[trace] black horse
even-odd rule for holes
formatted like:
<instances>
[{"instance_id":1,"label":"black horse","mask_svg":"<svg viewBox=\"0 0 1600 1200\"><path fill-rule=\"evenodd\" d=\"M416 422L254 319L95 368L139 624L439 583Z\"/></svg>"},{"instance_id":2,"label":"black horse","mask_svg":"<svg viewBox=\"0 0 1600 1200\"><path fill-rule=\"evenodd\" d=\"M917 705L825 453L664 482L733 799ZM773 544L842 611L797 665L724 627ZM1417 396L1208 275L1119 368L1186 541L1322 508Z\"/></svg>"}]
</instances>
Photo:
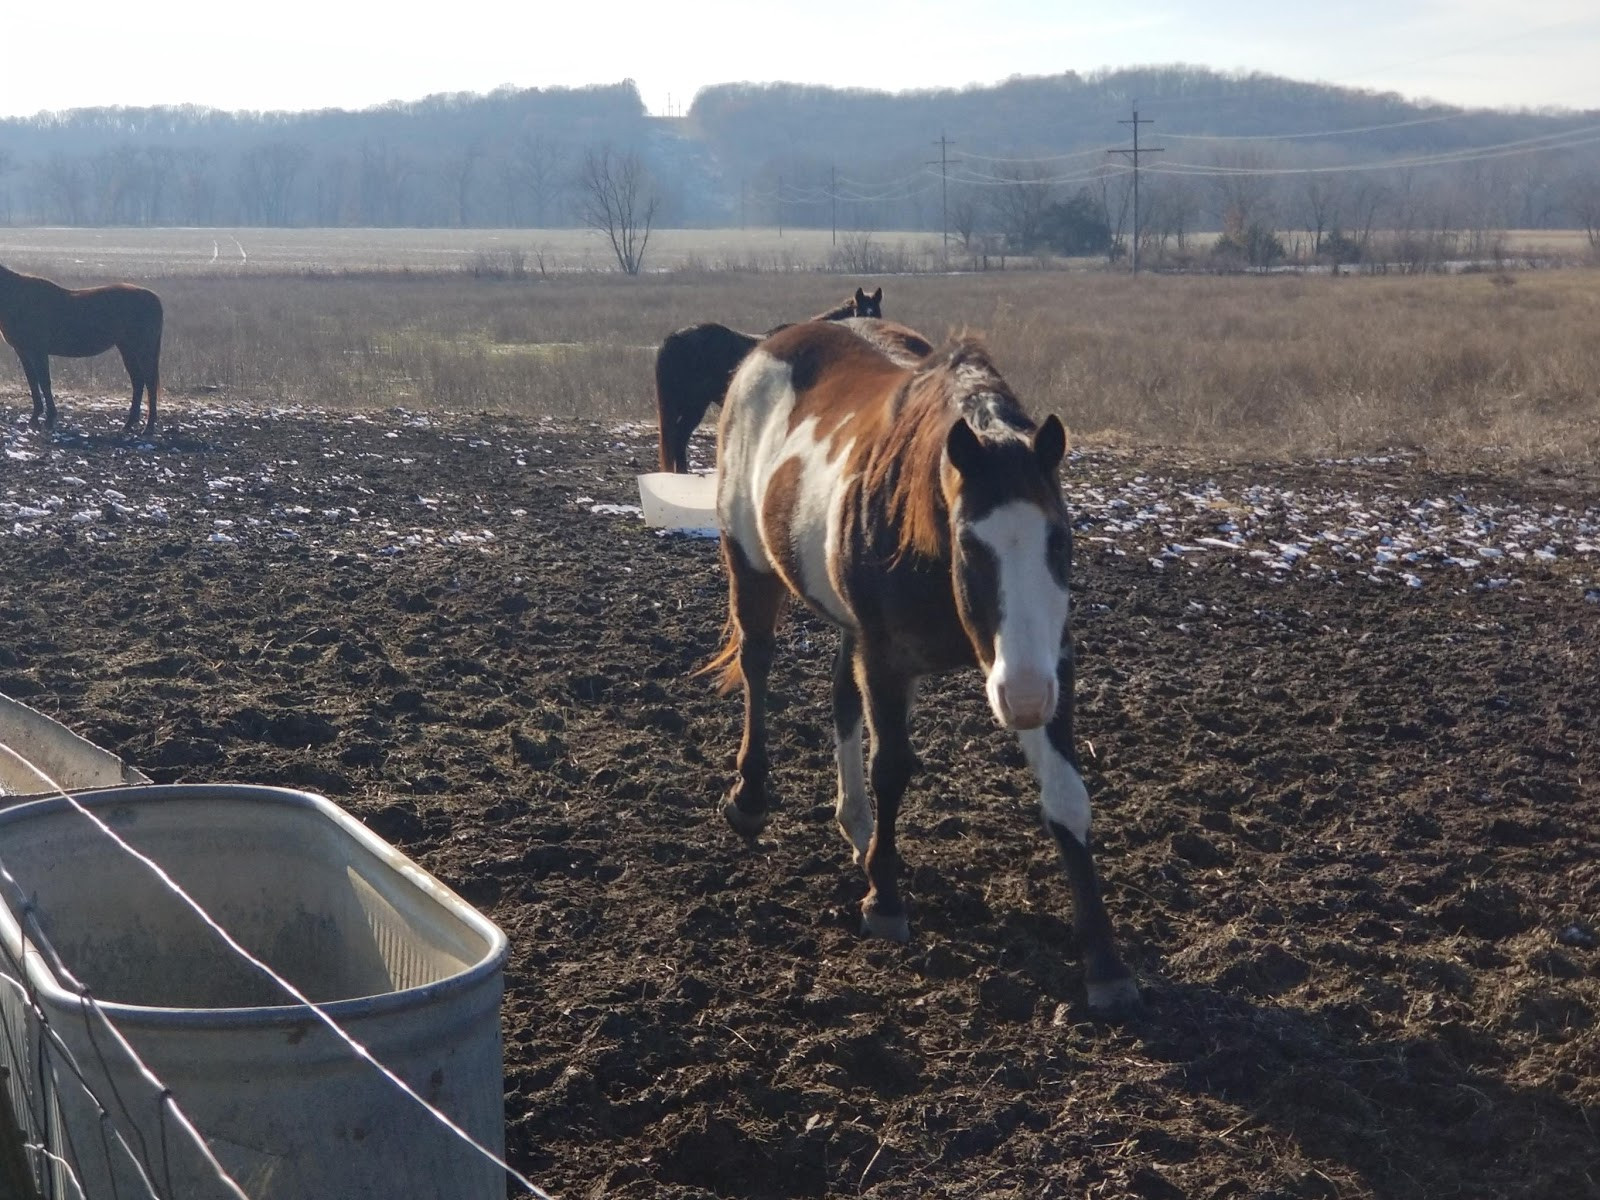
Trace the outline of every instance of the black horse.
<instances>
[{"instance_id":1,"label":"black horse","mask_svg":"<svg viewBox=\"0 0 1600 1200\"><path fill-rule=\"evenodd\" d=\"M148 390L149 415L143 431L148 435L156 426L163 310L159 297L148 289L125 283L76 290L64 288L50 280L11 271L0 265L0 336L15 349L24 371L33 400L33 427L43 418L47 429L55 427L56 411L50 376L49 356L90 357L115 347L119 350L133 386L132 404L125 427L129 433L138 428L142 398Z\"/></svg>"},{"instance_id":2,"label":"black horse","mask_svg":"<svg viewBox=\"0 0 1600 1200\"><path fill-rule=\"evenodd\" d=\"M703 323L670 333L658 350L655 369L659 432L659 464L662 472L688 473L687 448L692 435L712 405L720 403L740 362L761 339L786 327L781 325L763 335L744 333L716 323ZM869 296L858 286L854 295L835 307L813 317L812 321L834 321L857 317L881 318L882 287Z\"/></svg>"}]
</instances>

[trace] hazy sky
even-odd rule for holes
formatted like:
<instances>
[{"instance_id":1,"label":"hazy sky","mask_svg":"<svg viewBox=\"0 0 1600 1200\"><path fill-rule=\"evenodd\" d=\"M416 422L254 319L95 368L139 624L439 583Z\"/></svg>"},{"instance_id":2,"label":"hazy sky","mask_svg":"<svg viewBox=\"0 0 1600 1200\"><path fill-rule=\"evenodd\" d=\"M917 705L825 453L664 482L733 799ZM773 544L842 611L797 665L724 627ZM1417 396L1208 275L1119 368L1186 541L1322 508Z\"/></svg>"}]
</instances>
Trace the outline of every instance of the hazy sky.
<instances>
[{"instance_id":1,"label":"hazy sky","mask_svg":"<svg viewBox=\"0 0 1600 1200\"><path fill-rule=\"evenodd\" d=\"M1600 108L1600 0L1347 0L1340 4L1250 0L1148 0L1144 4L1036 0L839 0L829 5L766 5L735 0L616 0L595 4L453 0L442 5L362 0L279 0L265 5L188 0L79 0L68 10L14 0L0 29L10 55L0 74L0 117L85 106L193 103L229 109L355 108L444 91L635 81L652 112L684 108L698 87L721 82L781 80L895 89L994 83L1009 76L1180 62L1227 70L1242 68L1465 105Z\"/></svg>"}]
</instances>

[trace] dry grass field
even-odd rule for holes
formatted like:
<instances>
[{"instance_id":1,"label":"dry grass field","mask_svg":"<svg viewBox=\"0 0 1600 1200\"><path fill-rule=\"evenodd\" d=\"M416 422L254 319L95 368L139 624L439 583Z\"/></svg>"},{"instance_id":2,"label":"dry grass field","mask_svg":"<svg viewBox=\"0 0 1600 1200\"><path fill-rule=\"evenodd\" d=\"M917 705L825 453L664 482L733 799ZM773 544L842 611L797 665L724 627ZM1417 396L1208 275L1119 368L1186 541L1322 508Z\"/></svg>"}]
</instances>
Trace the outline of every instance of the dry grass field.
<instances>
[{"instance_id":1,"label":"dry grass field","mask_svg":"<svg viewBox=\"0 0 1600 1200\"><path fill-rule=\"evenodd\" d=\"M88 271L87 231L55 231L79 240L73 261L38 254L52 231L19 231L0 239L0 259L74 279L134 278L158 288L168 309L164 378L171 418L182 422L186 396L353 407L400 406L577 418L651 419L653 350L671 329L706 319L754 330L804 316L838 300L859 282L885 285L886 312L934 337L967 329L985 334L1009 379L1036 408L1060 411L1080 440L1187 446L1244 455L1341 456L1403 446L1432 454L1546 462L1592 462L1600 441L1600 273L1583 269L1414 277L1140 277L1085 271L1023 271L865 278L806 270L763 272L683 270L636 278L595 271L507 279L475 270L470 245L483 231L428 236L440 269L417 269L416 231L352 232L350 250L318 262L284 253L283 268L197 272L172 259L106 259L105 272ZM56 363L57 386L66 393L118 394L126 382L116 357ZM0 366L0 388L24 396L20 369Z\"/></svg>"}]
</instances>

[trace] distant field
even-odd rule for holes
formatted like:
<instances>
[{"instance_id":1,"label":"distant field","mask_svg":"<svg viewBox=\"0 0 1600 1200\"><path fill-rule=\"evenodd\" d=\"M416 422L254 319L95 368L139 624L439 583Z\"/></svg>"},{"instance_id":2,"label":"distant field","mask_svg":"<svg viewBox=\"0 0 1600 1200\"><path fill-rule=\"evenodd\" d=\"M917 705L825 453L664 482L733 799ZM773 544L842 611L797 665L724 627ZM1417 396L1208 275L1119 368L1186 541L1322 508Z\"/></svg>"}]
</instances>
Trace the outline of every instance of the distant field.
<instances>
[{"instance_id":1,"label":"distant field","mask_svg":"<svg viewBox=\"0 0 1600 1200\"><path fill-rule=\"evenodd\" d=\"M0 264L72 280L96 280L114 276L153 278L174 275L258 275L364 271L581 273L615 271L615 261L604 237L591 229L277 229L0 227ZM830 231L764 228L709 230L660 229L652 233L645 264L647 273L694 271L772 273L867 269L877 273L943 270L938 233ZM1577 230L1507 231L1502 252L1509 258L1532 256L1581 260L1592 253L1584 232ZM1101 258L1059 263L1094 269L1104 265ZM1199 233L1190 243L1203 250L1216 235ZM1286 230L1282 237L1289 246L1306 235ZM1034 258L1011 258L1007 266L1034 265Z\"/></svg>"},{"instance_id":2,"label":"distant field","mask_svg":"<svg viewBox=\"0 0 1600 1200\"><path fill-rule=\"evenodd\" d=\"M615 262L604 236L590 230L475 229L73 228L0 228L0 261L13 268L70 276L272 273L321 271L506 269L517 255L530 273L615 270ZM650 271L686 269L773 271L815 270L825 267L842 245L847 251L867 236L873 249L914 259L918 266L931 257L939 238L925 233L840 234L837 244L828 231L759 229L695 230L662 229L652 232L645 264Z\"/></svg>"},{"instance_id":3,"label":"distant field","mask_svg":"<svg viewBox=\"0 0 1600 1200\"><path fill-rule=\"evenodd\" d=\"M176 250L197 232L105 233L106 250L143 246L147 256L91 271L88 230L0 234L0 261L19 261L16 244L73 246L78 274L148 279L162 294L167 314L163 375L169 418L180 427L187 408L203 403L504 412L567 419L652 421L654 350L673 329L708 319L755 331L821 311L860 284L885 287L885 312L937 339L965 329L985 335L1004 374L1036 412L1059 411L1079 440L1200 448L1232 455L1353 455L1402 446L1435 454L1593 467L1600 447L1600 270L1574 269L1419 276L1129 276L1098 271L1014 270L979 273L665 272L632 279L613 271L508 277L467 271L343 274L341 268L473 262L484 232L293 231L244 240L251 267L185 268ZM127 377L115 354L88 360L56 359L55 376L68 421L94 419L72 397L126 397ZM20 419L27 410L26 386L12 354L0 354L0 422ZM64 256L42 264L65 277ZM807 244L820 253L828 239L811 234Z\"/></svg>"}]
</instances>

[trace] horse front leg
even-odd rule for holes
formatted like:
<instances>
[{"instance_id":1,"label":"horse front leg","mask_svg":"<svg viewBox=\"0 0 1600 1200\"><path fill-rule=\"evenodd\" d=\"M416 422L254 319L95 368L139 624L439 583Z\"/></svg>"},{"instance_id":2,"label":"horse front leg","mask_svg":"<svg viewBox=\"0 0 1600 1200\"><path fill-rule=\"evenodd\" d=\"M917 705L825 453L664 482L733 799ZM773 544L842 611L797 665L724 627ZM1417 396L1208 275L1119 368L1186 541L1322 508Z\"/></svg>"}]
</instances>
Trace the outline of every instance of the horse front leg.
<instances>
[{"instance_id":1,"label":"horse front leg","mask_svg":"<svg viewBox=\"0 0 1600 1200\"><path fill-rule=\"evenodd\" d=\"M30 427L37 430L45 413L44 391L40 383L36 357L19 352L18 357L28 385L33 405Z\"/></svg>"},{"instance_id":2,"label":"horse front leg","mask_svg":"<svg viewBox=\"0 0 1600 1200\"><path fill-rule=\"evenodd\" d=\"M56 428L57 415L50 372L49 353L42 353L36 356L34 368L39 388L43 396L45 425L46 429L52 431Z\"/></svg>"},{"instance_id":3,"label":"horse front leg","mask_svg":"<svg viewBox=\"0 0 1600 1200\"><path fill-rule=\"evenodd\" d=\"M788 590L777 575L757 570L731 539L723 539L730 583L730 606L739 642L737 661L744 692L744 730L737 760L737 777L723 811L733 830L752 842L765 826L769 805L766 783L770 768L766 719L770 673L776 650L775 628Z\"/></svg>"},{"instance_id":4,"label":"horse front leg","mask_svg":"<svg viewBox=\"0 0 1600 1200\"><path fill-rule=\"evenodd\" d=\"M869 775L876 804L876 817L863 861L870 888L862 903L863 933L902 942L909 940L909 922L899 888L899 858L896 845L896 824L902 797L919 764L909 739L909 719L914 693L914 681L900 673L857 663L857 681L866 702L866 714L870 735Z\"/></svg>"},{"instance_id":5,"label":"horse front leg","mask_svg":"<svg viewBox=\"0 0 1600 1200\"><path fill-rule=\"evenodd\" d=\"M1073 666L1069 651L1064 655L1058 672L1059 700L1055 716L1044 728L1018 732L1020 743L1040 785L1043 819L1058 848L1073 896L1073 928L1085 965L1087 999L1091 1010L1105 1015L1134 1010L1141 1004L1137 984L1118 955L1111 923L1105 908L1092 855L1090 798L1080 772L1073 736Z\"/></svg>"},{"instance_id":6,"label":"horse front leg","mask_svg":"<svg viewBox=\"0 0 1600 1200\"><path fill-rule=\"evenodd\" d=\"M833 711L838 779L836 818L839 828L852 847L853 862L860 866L868 850L873 830L873 810L864 768L864 716L862 696L855 677L856 640L852 634L842 634L833 669Z\"/></svg>"}]
</instances>

